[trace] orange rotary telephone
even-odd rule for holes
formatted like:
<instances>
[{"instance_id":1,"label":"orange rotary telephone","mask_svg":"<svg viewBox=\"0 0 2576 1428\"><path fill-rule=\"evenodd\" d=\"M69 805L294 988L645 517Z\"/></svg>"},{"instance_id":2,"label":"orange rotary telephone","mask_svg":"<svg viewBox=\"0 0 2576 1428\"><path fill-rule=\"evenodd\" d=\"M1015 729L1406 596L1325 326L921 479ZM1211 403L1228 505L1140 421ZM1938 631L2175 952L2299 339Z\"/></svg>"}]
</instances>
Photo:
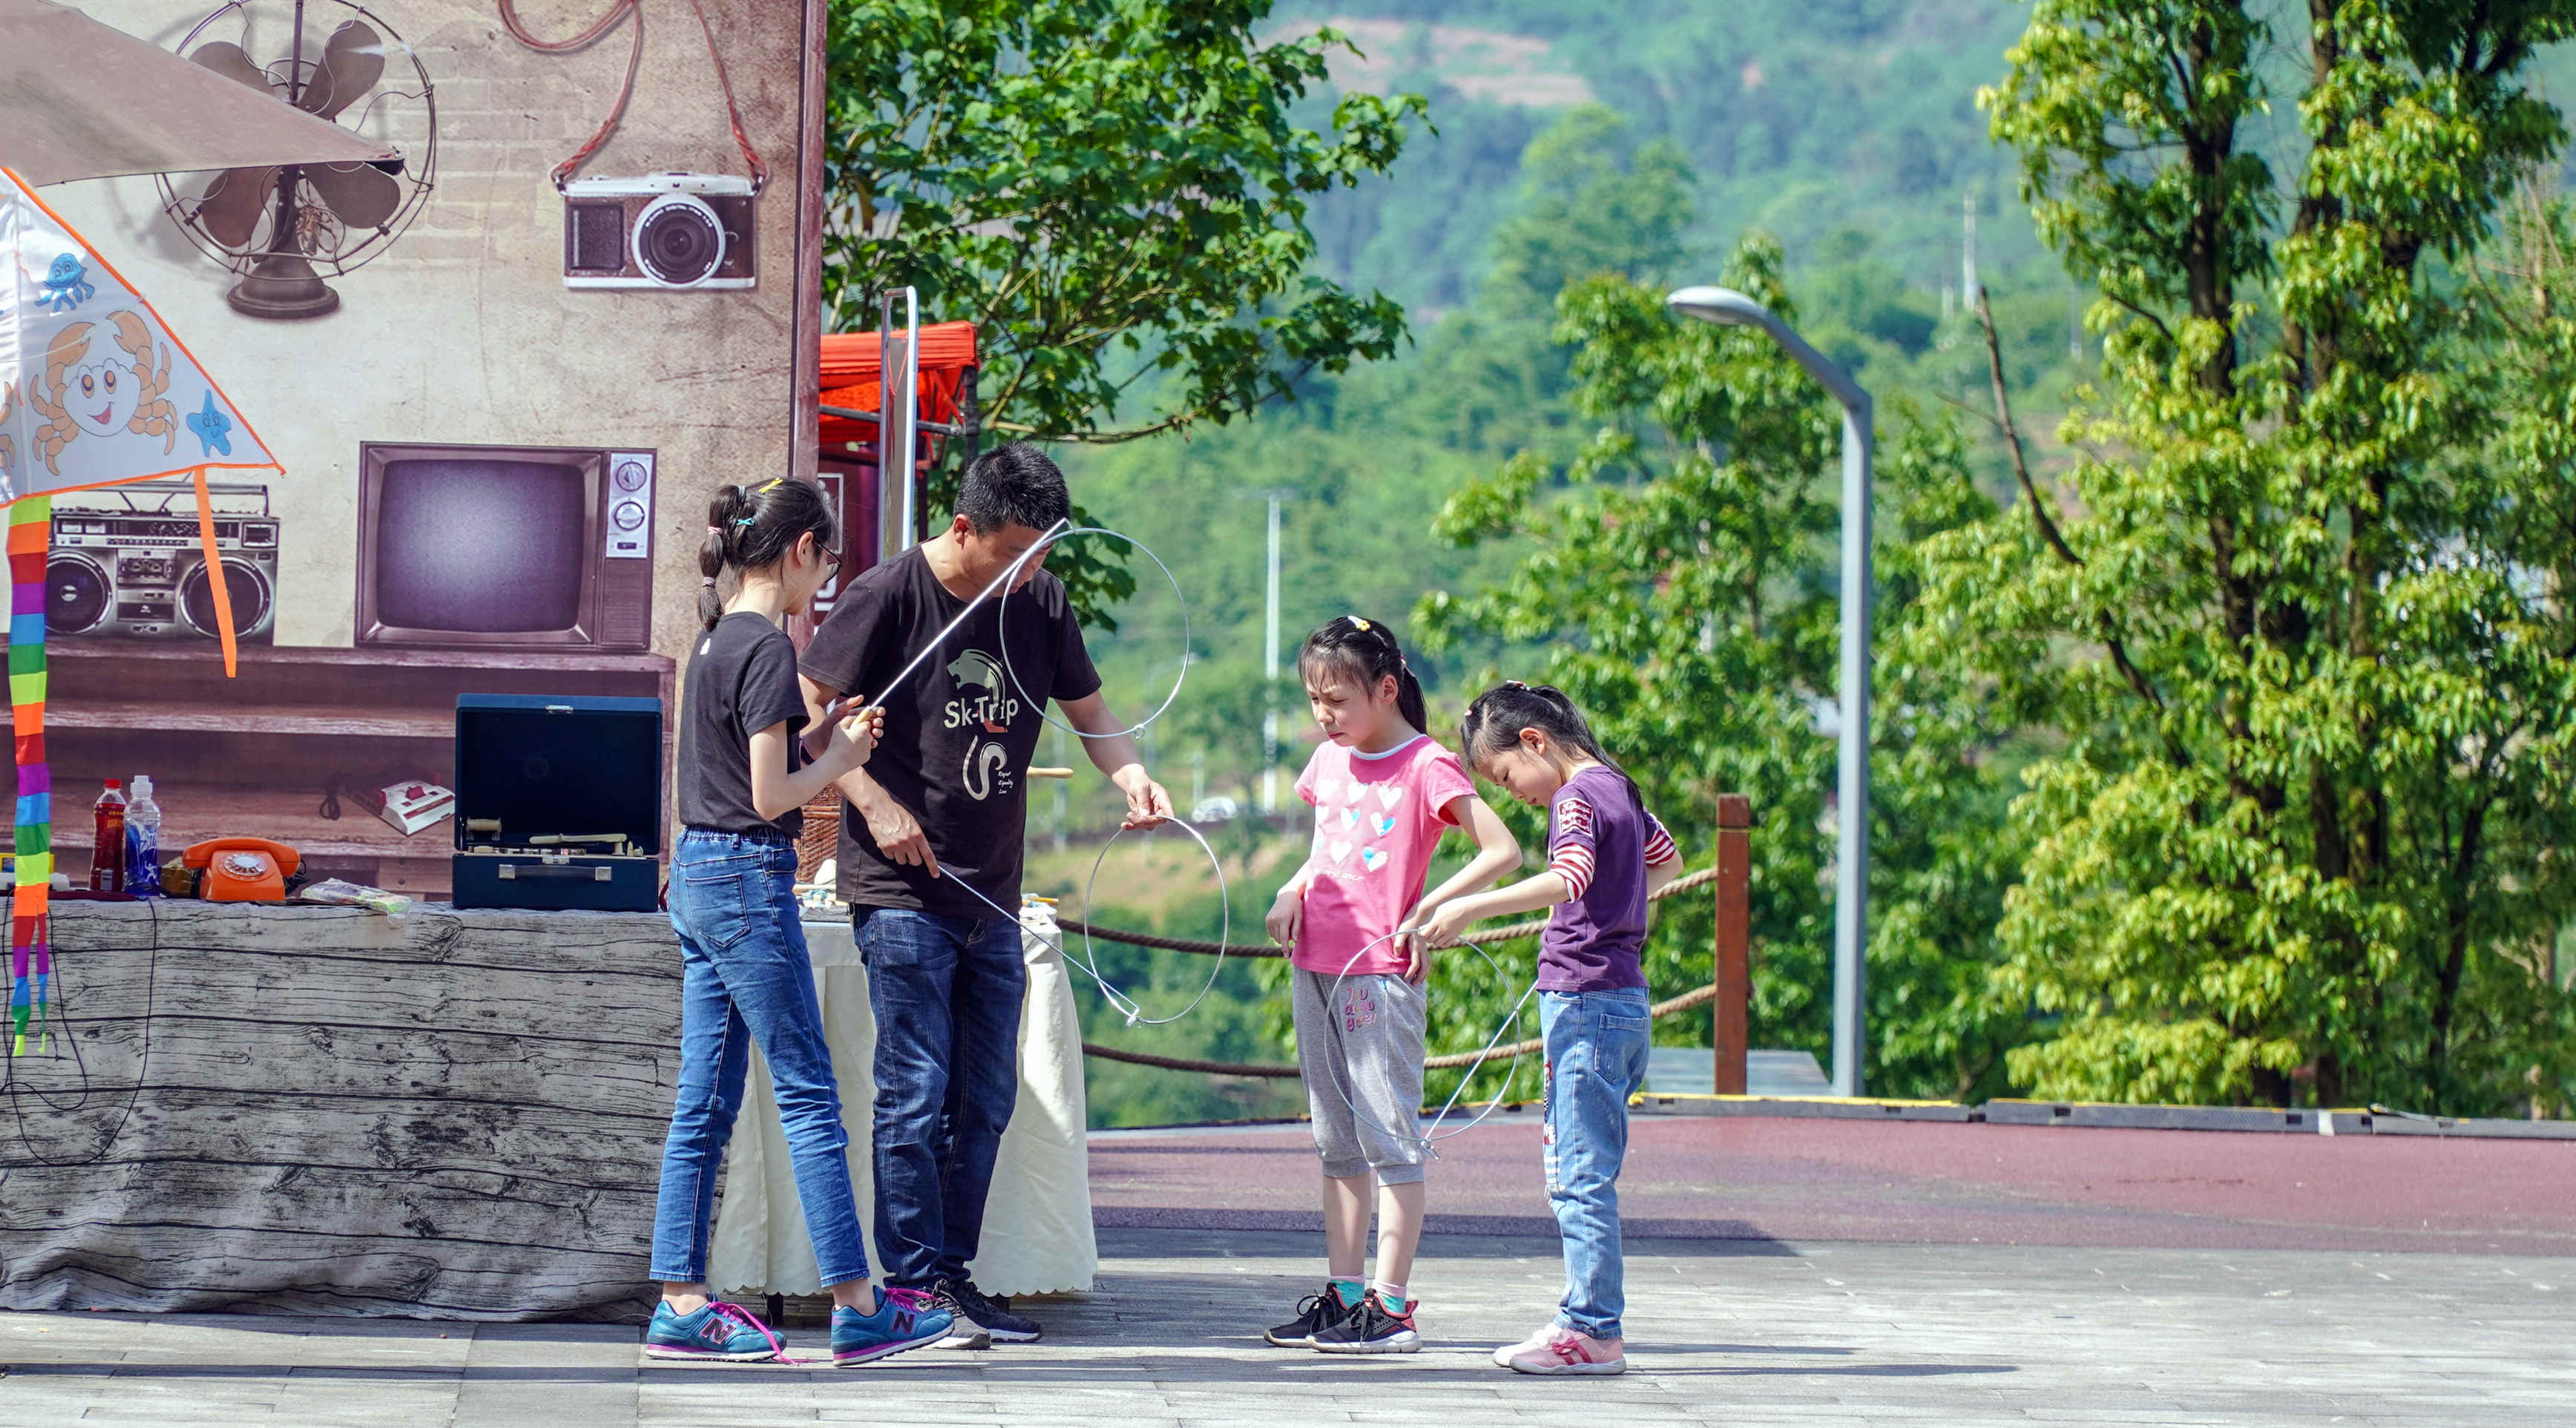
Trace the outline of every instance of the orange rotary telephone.
<instances>
[{"instance_id":1,"label":"orange rotary telephone","mask_svg":"<svg viewBox=\"0 0 2576 1428\"><path fill-rule=\"evenodd\" d=\"M198 895L211 901L280 902L285 898L285 880L299 868L300 854L282 843L251 837L229 837L204 841L186 849L182 856L184 866L204 870Z\"/></svg>"}]
</instances>

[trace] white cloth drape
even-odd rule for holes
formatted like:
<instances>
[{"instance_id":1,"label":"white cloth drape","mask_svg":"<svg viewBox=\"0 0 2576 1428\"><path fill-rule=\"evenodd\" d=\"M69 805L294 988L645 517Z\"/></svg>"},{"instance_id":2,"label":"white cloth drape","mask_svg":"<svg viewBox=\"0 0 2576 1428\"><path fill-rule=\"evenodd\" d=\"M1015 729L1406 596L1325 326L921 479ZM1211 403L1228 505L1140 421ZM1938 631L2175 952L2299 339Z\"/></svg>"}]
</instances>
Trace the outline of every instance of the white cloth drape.
<instances>
[{"instance_id":1,"label":"white cloth drape","mask_svg":"<svg viewBox=\"0 0 2576 1428\"><path fill-rule=\"evenodd\" d=\"M1087 1178L1086 1107L1080 1027L1069 977L1054 943L1059 937L1051 908L1033 902L1021 915L1027 978L1019 1045L1020 1092L1000 1149L977 1258L968 1267L979 1290L1003 1296L1089 1290L1097 1264ZM813 1294L821 1288L765 1063L755 1050L732 1142L711 1247L710 1281L723 1294ZM868 1245L871 1274L882 1273L873 1245L871 1156L874 1026L863 968L847 922L805 925L829 1045L838 1075L852 1180Z\"/></svg>"}]
</instances>

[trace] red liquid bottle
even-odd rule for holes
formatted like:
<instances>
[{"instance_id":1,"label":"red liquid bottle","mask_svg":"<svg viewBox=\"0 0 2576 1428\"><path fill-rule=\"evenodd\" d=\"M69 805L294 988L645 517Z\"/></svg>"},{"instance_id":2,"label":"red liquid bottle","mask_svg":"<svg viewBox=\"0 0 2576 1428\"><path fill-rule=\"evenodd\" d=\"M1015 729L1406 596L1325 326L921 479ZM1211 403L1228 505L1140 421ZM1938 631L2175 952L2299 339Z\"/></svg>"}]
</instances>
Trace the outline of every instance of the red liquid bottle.
<instances>
[{"instance_id":1,"label":"red liquid bottle","mask_svg":"<svg viewBox=\"0 0 2576 1428\"><path fill-rule=\"evenodd\" d=\"M90 883L92 892L124 892L125 815L127 804L119 780L109 778L95 807L95 838Z\"/></svg>"}]
</instances>

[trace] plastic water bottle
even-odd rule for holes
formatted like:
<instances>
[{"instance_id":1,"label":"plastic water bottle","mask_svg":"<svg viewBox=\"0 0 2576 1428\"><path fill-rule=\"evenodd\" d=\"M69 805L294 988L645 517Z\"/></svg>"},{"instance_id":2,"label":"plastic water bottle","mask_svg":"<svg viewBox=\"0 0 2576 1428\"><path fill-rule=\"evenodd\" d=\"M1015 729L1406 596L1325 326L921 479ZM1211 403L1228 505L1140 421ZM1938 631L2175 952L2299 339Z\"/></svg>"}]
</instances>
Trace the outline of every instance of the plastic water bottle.
<instances>
[{"instance_id":1,"label":"plastic water bottle","mask_svg":"<svg viewBox=\"0 0 2576 1428\"><path fill-rule=\"evenodd\" d=\"M125 813L125 890L141 899L162 896L159 849L162 814L154 798L152 781L148 776L138 774L132 781L133 795Z\"/></svg>"},{"instance_id":2,"label":"plastic water bottle","mask_svg":"<svg viewBox=\"0 0 2576 1428\"><path fill-rule=\"evenodd\" d=\"M94 806L95 830L90 886L91 891L116 893L124 890L126 800L119 780L109 779L104 781L104 790Z\"/></svg>"}]
</instances>

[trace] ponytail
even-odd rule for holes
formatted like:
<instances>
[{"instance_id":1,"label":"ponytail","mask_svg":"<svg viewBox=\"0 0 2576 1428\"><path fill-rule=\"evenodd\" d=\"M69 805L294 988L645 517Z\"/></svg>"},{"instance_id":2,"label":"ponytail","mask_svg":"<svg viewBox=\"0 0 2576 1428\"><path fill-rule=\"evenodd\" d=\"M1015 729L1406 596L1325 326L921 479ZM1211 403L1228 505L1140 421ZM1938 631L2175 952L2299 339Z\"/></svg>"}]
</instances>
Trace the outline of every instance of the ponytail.
<instances>
[{"instance_id":1,"label":"ponytail","mask_svg":"<svg viewBox=\"0 0 2576 1428\"><path fill-rule=\"evenodd\" d=\"M1312 631L1300 649L1297 661L1300 674L1336 670L1358 674L1373 694L1379 680L1392 675L1397 681L1397 712L1414 730L1427 732L1429 722L1422 688L1391 631L1381 623L1346 614Z\"/></svg>"},{"instance_id":2,"label":"ponytail","mask_svg":"<svg viewBox=\"0 0 2576 1428\"><path fill-rule=\"evenodd\" d=\"M832 547L838 527L820 487L799 479L777 478L750 490L732 483L718 487L710 501L707 529L698 558L702 576L697 608L703 630L712 630L722 617L724 604L717 583L726 572L758 569L777 563L810 531L819 547Z\"/></svg>"}]
</instances>

